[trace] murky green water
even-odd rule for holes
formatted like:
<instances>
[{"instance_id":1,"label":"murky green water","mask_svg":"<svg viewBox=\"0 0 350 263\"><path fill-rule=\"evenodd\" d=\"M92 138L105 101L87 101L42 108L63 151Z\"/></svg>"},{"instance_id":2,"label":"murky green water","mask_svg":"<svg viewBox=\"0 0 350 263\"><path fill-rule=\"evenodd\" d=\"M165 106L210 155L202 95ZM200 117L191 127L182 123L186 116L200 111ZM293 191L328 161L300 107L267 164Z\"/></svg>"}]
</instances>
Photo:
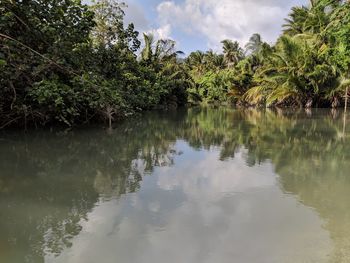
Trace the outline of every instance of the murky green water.
<instances>
[{"instance_id":1,"label":"murky green water","mask_svg":"<svg viewBox=\"0 0 350 263\"><path fill-rule=\"evenodd\" d=\"M76 130L67 134L48 132L13 133L0 135L0 263L42 262L87 263L152 263L157 262L180 263L263 263L350 262L350 131L344 125L342 113L323 110L289 112L219 109L205 108L162 113L150 113L128 121L109 134L101 129Z\"/></svg>"}]
</instances>

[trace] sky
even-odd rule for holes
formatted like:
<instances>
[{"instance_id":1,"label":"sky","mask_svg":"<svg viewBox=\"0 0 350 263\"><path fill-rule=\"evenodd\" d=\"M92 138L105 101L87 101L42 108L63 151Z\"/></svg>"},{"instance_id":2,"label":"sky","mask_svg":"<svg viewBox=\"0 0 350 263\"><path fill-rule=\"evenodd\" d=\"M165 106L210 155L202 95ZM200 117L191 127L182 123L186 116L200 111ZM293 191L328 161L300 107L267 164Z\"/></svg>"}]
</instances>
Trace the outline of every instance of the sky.
<instances>
[{"instance_id":1,"label":"sky","mask_svg":"<svg viewBox=\"0 0 350 263\"><path fill-rule=\"evenodd\" d=\"M225 39L237 40L243 47L253 33L261 33L263 40L269 43L274 43L281 31L284 20L287 16L292 6L308 4L309 0L170 0L123 0L129 6L126 10L126 23L133 22L136 28L140 33L147 32L152 32L157 38L169 38L176 41L178 49L188 54L192 51L213 49L215 51L220 51L221 46L220 42Z\"/></svg>"}]
</instances>

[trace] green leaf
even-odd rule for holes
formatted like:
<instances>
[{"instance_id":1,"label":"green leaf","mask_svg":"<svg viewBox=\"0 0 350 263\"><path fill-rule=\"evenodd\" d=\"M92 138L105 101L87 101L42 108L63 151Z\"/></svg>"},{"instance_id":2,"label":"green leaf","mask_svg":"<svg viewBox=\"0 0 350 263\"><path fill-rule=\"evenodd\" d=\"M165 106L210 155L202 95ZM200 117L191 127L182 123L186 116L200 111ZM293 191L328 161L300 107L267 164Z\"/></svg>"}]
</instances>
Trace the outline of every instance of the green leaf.
<instances>
[{"instance_id":1,"label":"green leaf","mask_svg":"<svg viewBox=\"0 0 350 263\"><path fill-rule=\"evenodd\" d=\"M0 67L6 66L7 64L7 62L5 60L1 59L0 60Z\"/></svg>"}]
</instances>

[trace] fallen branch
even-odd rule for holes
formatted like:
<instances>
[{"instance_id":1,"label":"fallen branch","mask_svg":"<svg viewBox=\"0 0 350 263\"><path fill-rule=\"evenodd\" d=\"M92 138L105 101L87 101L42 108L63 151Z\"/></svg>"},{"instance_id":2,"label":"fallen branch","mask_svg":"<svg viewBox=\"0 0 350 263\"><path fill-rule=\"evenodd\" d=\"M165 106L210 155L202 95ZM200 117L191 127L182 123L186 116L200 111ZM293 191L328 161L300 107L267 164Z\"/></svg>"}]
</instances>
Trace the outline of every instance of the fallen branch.
<instances>
[{"instance_id":1,"label":"fallen branch","mask_svg":"<svg viewBox=\"0 0 350 263\"><path fill-rule=\"evenodd\" d=\"M22 117L18 117L16 118L12 120L11 120L0 127L0 130L11 124L11 123L16 121Z\"/></svg>"}]
</instances>

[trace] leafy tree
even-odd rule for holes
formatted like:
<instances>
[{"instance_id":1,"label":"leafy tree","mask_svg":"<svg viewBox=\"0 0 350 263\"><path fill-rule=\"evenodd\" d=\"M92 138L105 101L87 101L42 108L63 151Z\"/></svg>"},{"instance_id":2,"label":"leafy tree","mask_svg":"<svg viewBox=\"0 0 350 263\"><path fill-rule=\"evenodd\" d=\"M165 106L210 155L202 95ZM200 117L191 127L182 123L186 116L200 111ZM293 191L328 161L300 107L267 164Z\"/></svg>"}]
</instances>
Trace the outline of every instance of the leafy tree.
<instances>
[{"instance_id":1,"label":"leafy tree","mask_svg":"<svg viewBox=\"0 0 350 263\"><path fill-rule=\"evenodd\" d=\"M26 94L38 83L52 79L58 80L64 85L70 85L69 81L80 69L79 60L76 56L76 50L81 46L89 44L89 33L94 24L93 13L89 11L88 6L82 4L78 1L67 0L49 1L36 0L30 1L21 1L3 0L0 5L0 39L2 68L0 76L1 96L1 111L0 122L5 123L27 121L28 118L41 118L41 113L36 109L35 104Z\"/></svg>"}]
</instances>

